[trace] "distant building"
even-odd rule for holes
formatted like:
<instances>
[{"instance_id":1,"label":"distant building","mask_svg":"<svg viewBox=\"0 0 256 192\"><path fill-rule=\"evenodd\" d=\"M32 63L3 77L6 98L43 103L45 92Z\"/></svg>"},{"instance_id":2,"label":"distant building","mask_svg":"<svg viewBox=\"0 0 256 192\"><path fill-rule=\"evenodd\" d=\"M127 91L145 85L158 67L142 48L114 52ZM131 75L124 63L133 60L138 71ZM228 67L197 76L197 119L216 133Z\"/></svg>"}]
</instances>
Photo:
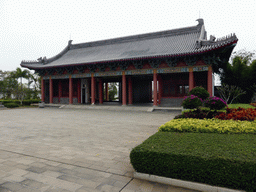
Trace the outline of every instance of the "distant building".
<instances>
[{"instance_id":1,"label":"distant building","mask_svg":"<svg viewBox=\"0 0 256 192\"><path fill-rule=\"evenodd\" d=\"M213 71L217 70L224 62L228 61L232 51L238 40L235 34L216 40L212 35L208 41L203 19L198 19L198 25L189 27L145 34L78 44L73 44L69 41L67 47L57 55L51 58L40 58L36 61L22 61L20 66L35 70L42 76L42 100L48 103L67 103L71 104L76 103L103 103L104 95L107 101L108 82L119 82L120 103L124 105L128 104L153 102L153 106L180 106L183 97L195 86L202 86L206 88L211 95L213 95Z\"/></svg>"}]
</instances>

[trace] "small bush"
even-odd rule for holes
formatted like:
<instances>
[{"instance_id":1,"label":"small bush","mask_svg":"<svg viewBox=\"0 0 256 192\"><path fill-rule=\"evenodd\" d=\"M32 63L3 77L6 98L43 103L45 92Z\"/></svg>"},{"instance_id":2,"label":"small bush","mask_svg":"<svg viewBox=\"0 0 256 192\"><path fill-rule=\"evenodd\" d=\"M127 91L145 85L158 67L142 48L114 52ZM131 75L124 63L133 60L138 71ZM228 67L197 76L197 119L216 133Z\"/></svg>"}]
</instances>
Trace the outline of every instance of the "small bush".
<instances>
[{"instance_id":1,"label":"small bush","mask_svg":"<svg viewBox=\"0 0 256 192\"><path fill-rule=\"evenodd\" d=\"M205 107L208 107L213 110L220 110L226 107L227 107L227 103L225 101L218 97L215 96L207 98L204 102Z\"/></svg>"},{"instance_id":2,"label":"small bush","mask_svg":"<svg viewBox=\"0 0 256 192\"><path fill-rule=\"evenodd\" d=\"M186 96L183 101L182 104L183 107L187 109L191 109L198 108L200 105L201 107L203 102L202 99L194 95L189 95L191 96Z\"/></svg>"},{"instance_id":3,"label":"small bush","mask_svg":"<svg viewBox=\"0 0 256 192\"><path fill-rule=\"evenodd\" d=\"M215 116L215 118L223 120L233 120L248 121L252 121L256 120L256 109L248 108L247 109L241 108L240 107L236 109L234 107L233 109L227 108L226 110L226 114L225 112L219 113L219 114Z\"/></svg>"},{"instance_id":4,"label":"small bush","mask_svg":"<svg viewBox=\"0 0 256 192\"><path fill-rule=\"evenodd\" d=\"M204 100L210 96L210 95L207 90L202 87L195 87L187 94L190 95L194 95L202 99L203 100Z\"/></svg>"},{"instance_id":5,"label":"small bush","mask_svg":"<svg viewBox=\"0 0 256 192\"><path fill-rule=\"evenodd\" d=\"M20 106L16 103L5 103L4 106L8 108L15 108Z\"/></svg>"}]
</instances>

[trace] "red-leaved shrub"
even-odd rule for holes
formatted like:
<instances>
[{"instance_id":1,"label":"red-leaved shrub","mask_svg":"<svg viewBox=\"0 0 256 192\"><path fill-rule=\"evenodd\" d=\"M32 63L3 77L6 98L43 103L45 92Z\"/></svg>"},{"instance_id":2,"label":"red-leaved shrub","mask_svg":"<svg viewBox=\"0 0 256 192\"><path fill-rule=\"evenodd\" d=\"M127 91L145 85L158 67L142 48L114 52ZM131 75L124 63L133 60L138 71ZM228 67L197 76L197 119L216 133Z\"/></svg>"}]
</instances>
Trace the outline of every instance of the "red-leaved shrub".
<instances>
[{"instance_id":1,"label":"red-leaved shrub","mask_svg":"<svg viewBox=\"0 0 256 192\"><path fill-rule=\"evenodd\" d=\"M256 118L256 109L248 108L249 109L240 108L240 107L236 109L232 109L228 108L226 110L226 114L225 112L219 113L219 114L215 116L215 118L223 120L229 120L229 119L245 121L254 121Z\"/></svg>"}]
</instances>

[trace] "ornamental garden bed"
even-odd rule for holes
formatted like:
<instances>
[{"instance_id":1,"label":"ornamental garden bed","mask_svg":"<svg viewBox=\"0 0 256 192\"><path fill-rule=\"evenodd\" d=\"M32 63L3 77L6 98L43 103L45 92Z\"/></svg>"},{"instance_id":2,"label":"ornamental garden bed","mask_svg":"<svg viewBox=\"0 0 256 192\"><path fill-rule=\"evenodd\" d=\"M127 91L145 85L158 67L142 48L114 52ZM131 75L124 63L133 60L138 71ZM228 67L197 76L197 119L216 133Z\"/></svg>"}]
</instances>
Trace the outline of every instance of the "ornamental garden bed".
<instances>
[{"instance_id":1,"label":"ornamental garden bed","mask_svg":"<svg viewBox=\"0 0 256 192\"><path fill-rule=\"evenodd\" d=\"M195 105L204 105L204 108L200 107L187 111L159 127L158 132L150 137L140 145L132 149L130 156L131 163L137 172L178 179L202 183L234 189L239 189L249 191L256 191L256 109L247 109L243 108L233 109L229 108L223 109L223 107L227 106L223 100L213 97L203 100L193 95L184 99L191 108Z\"/></svg>"}]
</instances>

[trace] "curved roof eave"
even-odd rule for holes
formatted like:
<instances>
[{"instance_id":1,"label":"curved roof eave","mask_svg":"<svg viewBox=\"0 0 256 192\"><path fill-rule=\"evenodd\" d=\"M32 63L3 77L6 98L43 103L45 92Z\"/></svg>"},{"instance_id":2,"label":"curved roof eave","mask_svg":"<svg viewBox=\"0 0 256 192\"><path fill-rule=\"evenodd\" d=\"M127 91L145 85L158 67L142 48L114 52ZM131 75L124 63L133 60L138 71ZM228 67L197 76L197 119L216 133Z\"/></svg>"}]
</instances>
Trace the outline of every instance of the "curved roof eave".
<instances>
[{"instance_id":1,"label":"curved roof eave","mask_svg":"<svg viewBox=\"0 0 256 192\"><path fill-rule=\"evenodd\" d=\"M152 33L150 33L118 38L79 44L71 44L72 40L69 41L67 46L57 55L48 59L46 57L40 58L36 61L22 61L20 65L30 69L43 69L63 67L94 64L111 62L126 61L140 59L165 58L168 57L181 57L202 54L222 48L236 43L238 40L235 34L219 39L215 42L216 37L210 36L210 40L206 40L206 34L203 19L198 19L199 24L195 26Z\"/></svg>"},{"instance_id":2,"label":"curved roof eave","mask_svg":"<svg viewBox=\"0 0 256 192\"><path fill-rule=\"evenodd\" d=\"M142 60L158 58L164 58L177 57L181 57L197 55L203 54L214 51L219 50L223 48L227 47L231 45L236 45L238 39L237 39L232 42L227 43L214 46L215 47L204 47L201 49L196 50L196 51L178 54L173 54L159 55L155 55L139 57L134 57L121 59L113 60L108 60L93 62L76 63L70 64L66 64L55 66L51 66L43 65L42 63L36 62L29 64L26 63L26 64L21 63L21 66L24 67L35 70L38 69L47 69L52 68L65 67L76 66L85 65L96 64L113 62L130 61L141 59Z\"/></svg>"}]
</instances>

